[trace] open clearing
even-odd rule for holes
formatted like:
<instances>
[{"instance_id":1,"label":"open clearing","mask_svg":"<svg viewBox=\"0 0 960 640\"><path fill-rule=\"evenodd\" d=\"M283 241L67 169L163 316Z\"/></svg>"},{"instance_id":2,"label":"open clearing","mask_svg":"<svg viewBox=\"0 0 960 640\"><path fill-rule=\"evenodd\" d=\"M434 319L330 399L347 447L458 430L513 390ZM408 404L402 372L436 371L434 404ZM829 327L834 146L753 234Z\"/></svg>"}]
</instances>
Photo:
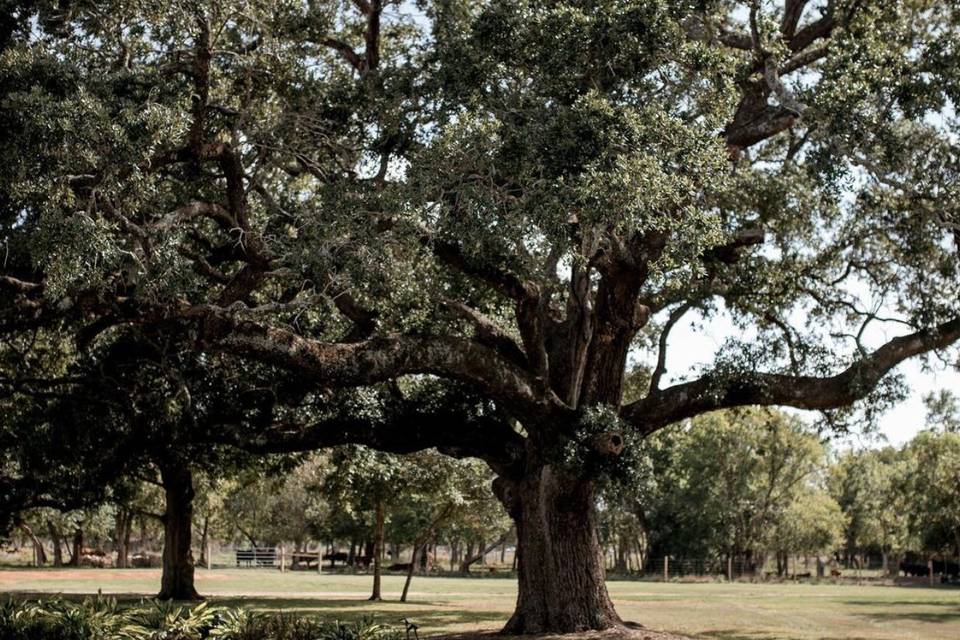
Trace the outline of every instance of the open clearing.
<instances>
[{"instance_id":1,"label":"open clearing","mask_svg":"<svg viewBox=\"0 0 960 640\"><path fill-rule=\"evenodd\" d=\"M931 639L954 640L960 639L960 590L953 588L858 586L853 585L676 583L612 581L608 585L622 618L639 622L650 628L714 640L832 640ZM384 595L391 600L379 603L367 602L371 578L364 575L318 575L312 572L281 572L267 569L197 570L198 589L216 604L243 604L257 609L307 612L347 620L371 614L387 624L406 616L421 625L421 630L431 634L490 629L501 626L511 611L516 594L514 581L506 578L464 578L414 577L410 601L405 604L397 602L402 585L402 576L384 576ZM155 593L161 577L158 569L8 569L0 571L0 592L22 596L37 594L112 594L137 598Z\"/></svg>"}]
</instances>

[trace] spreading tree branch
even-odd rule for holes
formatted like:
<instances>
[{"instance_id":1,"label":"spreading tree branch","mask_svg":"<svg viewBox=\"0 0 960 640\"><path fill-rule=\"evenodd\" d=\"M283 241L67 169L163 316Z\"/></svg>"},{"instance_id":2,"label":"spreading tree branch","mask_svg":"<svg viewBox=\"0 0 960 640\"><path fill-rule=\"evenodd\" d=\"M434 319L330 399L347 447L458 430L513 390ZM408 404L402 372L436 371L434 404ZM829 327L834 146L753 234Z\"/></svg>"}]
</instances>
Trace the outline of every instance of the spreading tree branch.
<instances>
[{"instance_id":1,"label":"spreading tree branch","mask_svg":"<svg viewBox=\"0 0 960 640\"><path fill-rule=\"evenodd\" d=\"M654 392L643 399L625 406L621 413L624 419L645 433L651 433L667 425L708 411L747 405L786 406L810 410L828 410L847 406L867 396L890 370L908 358L947 347L960 340L960 317L934 327L892 339L871 353L857 360L841 372L830 377L796 376L761 372L739 373L733 376L712 373L695 380Z\"/></svg>"}]
</instances>

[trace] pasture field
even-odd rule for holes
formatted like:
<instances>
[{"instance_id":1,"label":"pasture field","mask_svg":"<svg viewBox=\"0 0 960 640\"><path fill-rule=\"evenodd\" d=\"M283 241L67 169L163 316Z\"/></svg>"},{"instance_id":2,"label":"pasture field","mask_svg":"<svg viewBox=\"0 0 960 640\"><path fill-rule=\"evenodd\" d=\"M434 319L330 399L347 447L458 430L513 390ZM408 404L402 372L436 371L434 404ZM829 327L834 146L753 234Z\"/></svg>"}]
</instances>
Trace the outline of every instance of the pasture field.
<instances>
[{"instance_id":1,"label":"pasture field","mask_svg":"<svg viewBox=\"0 0 960 640\"><path fill-rule=\"evenodd\" d=\"M821 584L678 583L674 582L609 581L610 592L623 619L639 622L650 628L711 640L960 640L960 590L953 588L898 587ZM478 578L414 577L409 603L398 603L403 577L384 576L384 602L366 602L371 580L369 576L288 572L266 569L197 569L198 589L215 604L243 605L262 610L289 610L348 620L367 615L386 623L398 623L401 617L411 618L427 634L495 629L504 623L514 604L516 589L512 578ZM160 577L158 569L9 569L0 570L0 593L17 597L59 594L73 597L100 592L124 599L138 599L156 592Z\"/></svg>"}]
</instances>

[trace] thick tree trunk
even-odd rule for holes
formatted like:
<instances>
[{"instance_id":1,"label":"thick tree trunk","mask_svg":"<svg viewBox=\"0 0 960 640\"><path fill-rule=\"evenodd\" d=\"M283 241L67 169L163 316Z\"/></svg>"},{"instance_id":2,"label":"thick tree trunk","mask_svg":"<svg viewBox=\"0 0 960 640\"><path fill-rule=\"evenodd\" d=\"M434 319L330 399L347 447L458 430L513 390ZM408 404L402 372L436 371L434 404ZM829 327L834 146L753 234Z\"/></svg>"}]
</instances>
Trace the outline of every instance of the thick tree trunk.
<instances>
[{"instance_id":1,"label":"thick tree trunk","mask_svg":"<svg viewBox=\"0 0 960 640\"><path fill-rule=\"evenodd\" d=\"M498 482L495 488L517 525L519 562L518 567L519 588L516 610L503 631L508 634L565 633L614 628L623 625L607 593L603 558L598 538L593 483L556 474L548 465L527 475L518 483Z\"/></svg>"},{"instance_id":2,"label":"thick tree trunk","mask_svg":"<svg viewBox=\"0 0 960 640\"><path fill-rule=\"evenodd\" d=\"M161 468L161 478L165 493L166 507L163 521L164 525L164 544L162 558L162 569L161 590L157 597L162 600L196 600L201 599L194 586L194 564L191 547L192 539L192 522L194 490L191 469L179 464L164 464Z\"/></svg>"},{"instance_id":3,"label":"thick tree trunk","mask_svg":"<svg viewBox=\"0 0 960 640\"><path fill-rule=\"evenodd\" d=\"M372 563L373 561L374 576L372 593L369 600L374 601L378 601L382 599L381 590L381 556L383 555L384 543L384 531L385 507L383 501L378 498L375 509L375 536Z\"/></svg>"}]
</instances>

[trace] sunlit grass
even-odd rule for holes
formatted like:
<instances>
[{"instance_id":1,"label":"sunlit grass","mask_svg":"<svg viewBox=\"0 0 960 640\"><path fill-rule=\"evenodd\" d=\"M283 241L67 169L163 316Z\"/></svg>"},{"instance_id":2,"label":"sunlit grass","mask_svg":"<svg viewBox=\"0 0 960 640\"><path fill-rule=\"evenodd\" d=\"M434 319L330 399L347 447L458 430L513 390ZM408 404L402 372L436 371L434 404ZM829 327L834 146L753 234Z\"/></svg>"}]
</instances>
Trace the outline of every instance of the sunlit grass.
<instances>
[{"instance_id":1,"label":"sunlit grass","mask_svg":"<svg viewBox=\"0 0 960 640\"><path fill-rule=\"evenodd\" d=\"M960 638L960 590L948 588L919 588L819 584L699 584L628 581L611 581L608 586L622 616L652 628L719 640L855 640L930 639L955 640ZM383 579L384 602L369 603L370 576L317 574L313 572L281 572L267 569L197 570L198 589L217 604L241 604L263 610L289 610L348 620L371 614L386 622L398 622L402 616L416 621L426 633L498 628L506 621L515 599L516 587L512 579L488 577L462 578L415 577L409 603L398 603L404 577L391 575ZM159 586L159 570L66 569L14 570L0 570L0 590L23 596L35 594L116 594L124 598L136 599L153 594Z\"/></svg>"}]
</instances>

